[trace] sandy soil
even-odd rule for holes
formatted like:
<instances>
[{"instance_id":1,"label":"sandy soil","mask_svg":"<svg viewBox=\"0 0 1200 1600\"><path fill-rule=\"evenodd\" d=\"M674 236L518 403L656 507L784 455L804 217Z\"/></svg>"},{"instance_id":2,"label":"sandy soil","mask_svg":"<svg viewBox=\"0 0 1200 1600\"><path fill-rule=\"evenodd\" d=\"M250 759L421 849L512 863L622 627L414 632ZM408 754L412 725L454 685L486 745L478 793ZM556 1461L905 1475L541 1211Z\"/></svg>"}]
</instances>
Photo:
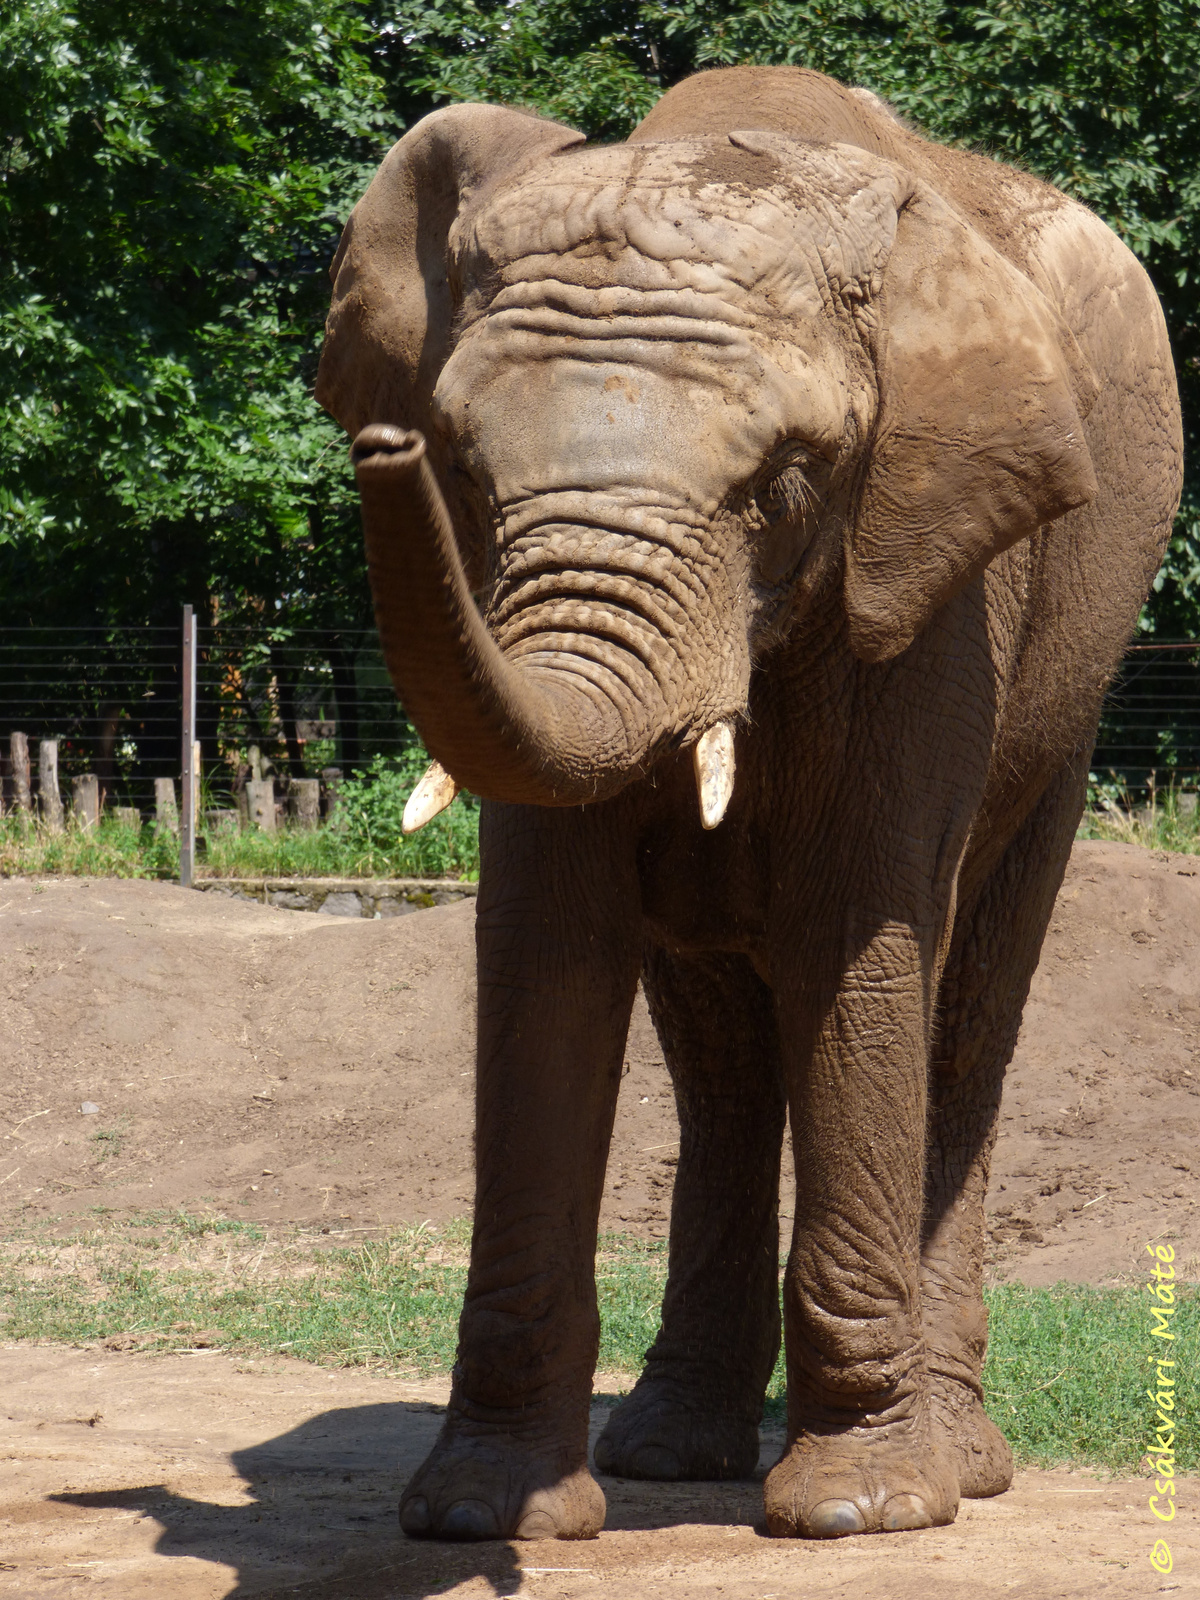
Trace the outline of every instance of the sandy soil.
<instances>
[{"instance_id":1,"label":"sandy soil","mask_svg":"<svg viewBox=\"0 0 1200 1600\"><path fill-rule=\"evenodd\" d=\"M266 908L153 882L8 880L0 885L0 1032L6 1056L0 1111L0 1217L74 1225L97 1206L116 1212L209 1205L248 1219L359 1229L466 1214L471 1198L473 907L467 903L380 922ZM1194 1218L1200 1195L1200 860L1103 842L1076 846L1036 976L1006 1094L990 1197L993 1273L1030 1282L1122 1280L1149 1237L1175 1238L1196 1273ZM660 1050L640 999L629 1039L602 1225L660 1235L668 1215L677 1129Z\"/></svg>"},{"instance_id":2,"label":"sandy soil","mask_svg":"<svg viewBox=\"0 0 1200 1600\"><path fill-rule=\"evenodd\" d=\"M0 885L0 1037L7 1039L7 1069L0 1090L0 1213L75 1221L99 1205L116 1212L183 1206L221 1208L244 1218L347 1228L462 1216L471 1205L474 988L472 902L379 921L283 910L142 881L11 880ZM604 1225L661 1232L669 1202L676 1133L673 1105L656 1038L641 1004L631 1033Z\"/></svg>"},{"instance_id":3,"label":"sandy soil","mask_svg":"<svg viewBox=\"0 0 1200 1600\"><path fill-rule=\"evenodd\" d=\"M29 1600L197 1600L294 1595L299 1600L402 1600L439 1594L467 1600L519 1595L534 1600L678 1600L722 1596L726 1600L1079 1600L1200 1592L1200 1479L1181 1482L1181 1514L1168 1531L1174 1571L1161 1578L1148 1559L1160 1532L1147 1507L1148 1481L1107 1480L1080 1472L1020 1472L1012 1491L996 1500L967 1502L950 1529L815 1544L764 1537L759 1484L652 1485L601 1479L608 1498L607 1530L594 1542L453 1546L406 1541L394 1521L398 1491L435 1436L445 1389L280 1360L235 1362L218 1353L160 1357L28 1348L0 1350L7 1441L0 1471L0 1595ZM763 1465L778 1453L780 1434L764 1437ZM594 1430L602 1426L606 1403L593 1407Z\"/></svg>"},{"instance_id":4,"label":"sandy soil","mask_svg":"<svg viewBox=\"0 0 1200 1600\"><path fill-rule=\"evenodd\" d=\"M0 1350L0 1595L121 1599L291 1595L347 1600L439 1594L614 1597L722 1595L734 1600L861 1596L874 1600L1013 1595L1035 1600L1200 1592L1200 1482L1185 1482L1170 1540L1176 1568L1162 1577L1148 1563L1158 1528L1147 1508L1148 1480L1110 1482L1082 1474L1024 1473L999 1501L967 1503L953 1529L813 1546L764 1539L758 1486L608 1484L609 1527L594 1544L455 1547L409 1544L395 1532L396 1493L436 1430L443 1389L282 1361L236 1363L218 1352L168 1356L22 1347ZM264 908L153 883L0 882L0 1216L10 1230L75 1228L101 1208L116 1215L179 1206L341 1233L464 1214L470 1204L472 906L462 904L380 923ZM1106 843L1077 846L1036 978L1006 1096L989 1200L992 1275L1031 1282L1134 1282L1147 1239L1172 1239L1186 1275L1196 1276L1200 1093L1200 861ZM665 1230L677 1129L658 1047L640 1004L631 1033L603 1222L655 1235ZM764 1463L780 1441L764 1436Z\"/></svg>"}]
</instances>

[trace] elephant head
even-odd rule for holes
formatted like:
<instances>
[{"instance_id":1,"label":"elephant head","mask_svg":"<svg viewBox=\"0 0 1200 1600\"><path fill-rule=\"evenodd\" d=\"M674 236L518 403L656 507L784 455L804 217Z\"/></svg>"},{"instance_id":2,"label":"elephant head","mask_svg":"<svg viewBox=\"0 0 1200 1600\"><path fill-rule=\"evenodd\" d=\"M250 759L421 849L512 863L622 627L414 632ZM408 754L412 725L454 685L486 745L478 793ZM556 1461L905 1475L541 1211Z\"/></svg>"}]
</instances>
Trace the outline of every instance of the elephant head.
<instances>
[{"instance_id":1,"label":"elephant head","mask_svg":"<svg viewBox=\"0 0 1200 1600\"><path fill-rule=\"evenodd\" d=\"M1080 421L1088 390L1087 366L1051 303L930 188L895 163L856 148L753 132L590 148L577 133L516 111L468 104L431 114L394 146L348 223L333 269L335 289L317 396L352 435L379 628L395 686L432 753L455 781L495 800L568 806L612 796L666 751L695 744L707 824L719 819L731 779L731 727L745 711L752 667L818 598L840 584L851 648L868 663L891 659L1000 551L1091 498L1096 487Z\"/></svg>"}]
</instances>

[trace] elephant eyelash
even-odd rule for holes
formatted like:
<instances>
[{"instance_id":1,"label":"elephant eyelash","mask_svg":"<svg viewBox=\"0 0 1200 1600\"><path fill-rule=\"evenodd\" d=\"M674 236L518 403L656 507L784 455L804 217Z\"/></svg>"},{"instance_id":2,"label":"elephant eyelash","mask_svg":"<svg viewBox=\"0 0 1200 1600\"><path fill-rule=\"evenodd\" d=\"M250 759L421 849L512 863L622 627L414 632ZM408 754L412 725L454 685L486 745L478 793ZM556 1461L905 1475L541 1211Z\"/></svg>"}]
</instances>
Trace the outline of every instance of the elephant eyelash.
<instances>
[{"instance_id":1,"label":"elephant eyelash","mask_svg":"<svg viewBox=\"0 0 1200 1600\"><path fill-rule=\"evenodd\" d=\"M777 516L783 515L792 520L807 518L817 509L817 497L814 489L804 472L798 465L791 464L772 479L767 492L767 498L771 511Z\"/></svg>"}]
</instances>

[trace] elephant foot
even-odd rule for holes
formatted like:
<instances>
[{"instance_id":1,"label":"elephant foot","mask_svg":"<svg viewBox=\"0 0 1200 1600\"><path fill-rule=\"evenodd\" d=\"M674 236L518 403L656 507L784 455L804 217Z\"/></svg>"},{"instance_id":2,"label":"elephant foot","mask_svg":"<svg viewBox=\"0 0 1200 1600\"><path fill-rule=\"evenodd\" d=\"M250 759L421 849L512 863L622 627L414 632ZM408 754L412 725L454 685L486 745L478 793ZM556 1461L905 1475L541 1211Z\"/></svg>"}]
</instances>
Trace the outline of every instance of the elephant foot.
<instances>
[{"instance_id":1,"label":"elephant foot","mask_svg":"<svg viewBox=\"0 0 1200 1600\"><path fill-rule=\"evenodd\" d=\"M914 1530L953 1523L960 1500L953 1462L938 1429L906 1422L871 1428L857 1428L830 1435L803 1435L791 1445L768 1476L763 1489L769 1533L778 1537L834 1538L854 1534Z\"/></svg>"},{"instance_id":2,"label":"elephant foot","mask_svg":"<svg viewBox=\"0 0 1200 1600\"><path fill-rule=\"evenodd\" d=\"M613 1411L594 1449L597 1470L616 1477L664 1481L715 1481L753 1477L759 1457L758 1426L741 1418L712 1412L699 1398L689 1402L676 1385L661 1379L641 1380L629 1396Z\"/></svg>"},{"instance_id":3,"label":"elephant foot","mask_svg":"<svg viewBox=\"0 0 1200 1600\"><path fill-rule=\"evenodd\" d=\"M960 1495L965 1498L988 1498L1005 1492L1012 1484L1013 1460L1011 1447L996 1423L989 1417L978 1394L965 1384L947 1376L938 1376L934 1381L931 1407L934 1425L942 1431L957 1471Z\"/></svg>"},{"instance_id":4,"label":"elephant foot","mask_svg":"<svg viewBox=\"0 0 1200 1600\"><path fill-rule=\"evenodd\" d=\"M595 1538L605 1523L605 1496L585 1466L566 1470L521 1449L511 1436L486 1438L456 1435L442 1438L407 1486L399 1506L401 1528L410 1537L453 1540L550 1539L577 1540Z\"/></svg>"}]
</instances>

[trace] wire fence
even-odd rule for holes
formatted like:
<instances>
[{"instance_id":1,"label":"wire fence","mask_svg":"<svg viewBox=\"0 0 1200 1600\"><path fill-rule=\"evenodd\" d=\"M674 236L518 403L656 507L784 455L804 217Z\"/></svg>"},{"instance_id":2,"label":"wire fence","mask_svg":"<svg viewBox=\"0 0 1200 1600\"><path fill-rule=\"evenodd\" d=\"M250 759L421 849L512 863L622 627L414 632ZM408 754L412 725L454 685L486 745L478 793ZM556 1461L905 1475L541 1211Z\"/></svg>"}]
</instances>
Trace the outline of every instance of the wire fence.
<instances>
[{"instance_id":1,"label":"wire fence","mask_svg":"<svg viewBox=\"0 0 1200 1600\"><path fill-rule=\"evenodd\" d=\"M1128 650L1105 700L1092 767L1098 779L1118 785L1139 799L1149 791L1172 787L1195 790L1200 780L1200 640L1177 640L1134 643Z\"/></svg>"},{"instance_id":2,"label":"wire fence","mask_svg":"<svg viewBox=\"0 0 1200 1600\"><path fill-rule=\"evenodd\" d=\"M312 630L210 626L197 628L196 731L206 803L231 805L250 777L298 778L359 771L375 756L397 754L411 738L411 729L396 702L374 629ZM133 807L147 815L155 805L155 779L178 779L181 771L183 691L181 626L108 628L6 628L0 636L0 748L3 752L6 809L14 800L10 733L23 732L31 753L31 785L37 799L36 747L44 740L57 741L59 777L66 788L79 774L94 773L108 805Z\"/></svg>"},{"instance_id":3,"label":"wire fence","mask_svg":"<svg viewBox=\"0 0 1200 1600\"><path fill-rule=\"evenodd\" d=\"M413 736L394 695L373 627L316 630L218 625L197 628L196 723L204 803L219 807L235 805L250 778L323 778L329 783L361 771L375 757L397 755ZM57 741L58 772L65 789L81 774L96 775L102 804L131 807L147 817L155 806L155 779L178 781L181 772L182 632L180 625L112 628L7 627L0 636L0 753L6 811L16 799L9 734L23 733L30 749L30 785L37 807L37 748L42 740ZM1139 797L1154 789L1200 787L1200 640L1175 640L1131 645L1106 699L1092 769L1097 779Z\"/></svg>"}]
</instances>

